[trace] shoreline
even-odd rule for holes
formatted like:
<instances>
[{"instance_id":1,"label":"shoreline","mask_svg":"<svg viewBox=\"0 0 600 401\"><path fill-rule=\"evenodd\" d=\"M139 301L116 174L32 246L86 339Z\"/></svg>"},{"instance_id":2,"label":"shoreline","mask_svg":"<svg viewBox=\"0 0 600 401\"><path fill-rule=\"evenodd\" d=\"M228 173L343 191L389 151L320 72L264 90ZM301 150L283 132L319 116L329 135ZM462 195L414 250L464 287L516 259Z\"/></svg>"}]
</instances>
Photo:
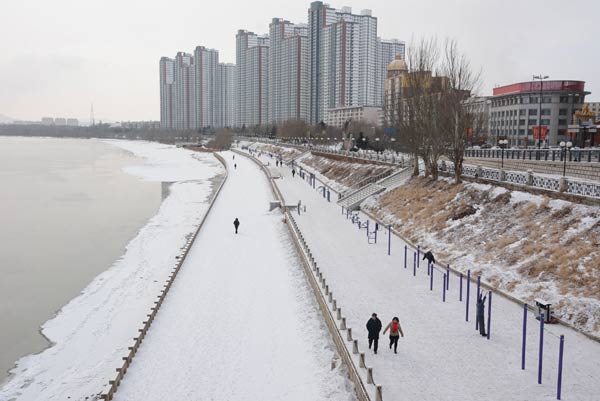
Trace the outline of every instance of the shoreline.
<instances>
[{"instance_id":1,"label":"shoreline","mask_svg":"<svg viewBox=\"0 0 600 401\"><path fill-rule=\"evenodd\" d=\"M108 381L118 356L126 346L125 342L137 328L136 319L142 320L145 312L160 283L169 270L170 263L206 212L206 204L222 180L224 172L219 162L210 154L200 158L194 152L155 142L96 139L144 159L143 165L126 166L121 170L142 180L169 183L168 196L164 197L157 211L125 246L123 254L106 269L94 277L80 293L63 306L49 319L41 325L38 331L49 344L42 351L19 358L0 384L0 398L17 399L43 395L45 399L61 399L65 394L73 398L94 397ZM67 381L63 386L54 382L58 376ZM88 382L84 385L77 385L77 379Z\"/></svg>"}]
</instances>

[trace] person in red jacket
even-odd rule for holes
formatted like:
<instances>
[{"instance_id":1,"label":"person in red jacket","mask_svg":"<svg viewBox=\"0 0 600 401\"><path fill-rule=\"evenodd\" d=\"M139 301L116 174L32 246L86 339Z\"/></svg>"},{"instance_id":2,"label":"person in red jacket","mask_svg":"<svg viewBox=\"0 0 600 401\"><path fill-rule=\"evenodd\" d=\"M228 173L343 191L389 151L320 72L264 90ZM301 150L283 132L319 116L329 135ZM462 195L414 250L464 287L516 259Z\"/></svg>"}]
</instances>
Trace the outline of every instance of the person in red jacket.
<instances>
[{"instance_id":1,"label":"person in red jacket","mask_svg":"<svg viewBox=\"0 0 600 401\"><path fill-rule=\"evenodd\" d=\"M389 347L392 348L392 344L394 347L394 353L397 353L397 346L400 335L404 337L402 329L400 325L398 317L394 317L390 323L386 327L383 333L384 335L390 329L390 336L389 334L390 343Z\"/></svg>"}]
</instances>

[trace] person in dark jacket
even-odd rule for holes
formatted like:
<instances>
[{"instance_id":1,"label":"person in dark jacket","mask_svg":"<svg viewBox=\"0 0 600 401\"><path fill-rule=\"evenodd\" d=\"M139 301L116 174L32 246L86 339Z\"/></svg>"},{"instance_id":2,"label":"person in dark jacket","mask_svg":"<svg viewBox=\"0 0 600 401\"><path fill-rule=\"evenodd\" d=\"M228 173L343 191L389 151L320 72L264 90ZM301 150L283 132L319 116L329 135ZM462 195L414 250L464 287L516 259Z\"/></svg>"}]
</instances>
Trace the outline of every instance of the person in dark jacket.
<instances>
[{"instance_id":1,"label":"person in dark jacket","mask_svg":"<svg viewBox=\"0 0 600 401\"><path fill-rule=\"evenodd\" d=\"M379 334L382 328L382 323L378 318L376 313L373 313L371 317L367 322L366 327L368 331L369 350L373 344L374 353L377 355Z\"/></svg>"},{"instance_id":2,"label":"person in dark jacket","mask_svg":"<svg viewBox=\"0 0 600 401\"><path fill-rule=\"evenodd\" d=\"M427 252L423 254L423 260L427 259L430 265L431 264L435 264L435 260L434 256L431 251L427 251Z\"/></svg>"},{"instance_id":3,"label":"person in dark jacket","mask_svg":"<svg viewBox=\"0 0 600 401\"><path fill-rule=\"evenodd\" d=\"M487 336L485 329L485 319L484 317L486 296L482 296L481 292L478 297L477 303L476 306L476 317L479 329L480 334L483 336Z\"/></svg>"},{"instance_id":4,"label":"person in dark jacket","mask_svg":"<svg viewBox=\"0 0 600 401\"><path fill-rule=\"evenodd\" d=\"M233 223L235 228L235 232L237 235L238 231L238 228L240 224L239 220L237 219L239 218L235 218L234 222Z\"/></svg>"},{"instance_id":5,"label":"person in dark jacket","mask_svg":"<svg viewBox=\"0 0 600 401\"><path fill-rule=\"evenodd\" d=\"M294 179L296 173L295 169L292 169L292 175Z\"/></svg>"}]
</instances>

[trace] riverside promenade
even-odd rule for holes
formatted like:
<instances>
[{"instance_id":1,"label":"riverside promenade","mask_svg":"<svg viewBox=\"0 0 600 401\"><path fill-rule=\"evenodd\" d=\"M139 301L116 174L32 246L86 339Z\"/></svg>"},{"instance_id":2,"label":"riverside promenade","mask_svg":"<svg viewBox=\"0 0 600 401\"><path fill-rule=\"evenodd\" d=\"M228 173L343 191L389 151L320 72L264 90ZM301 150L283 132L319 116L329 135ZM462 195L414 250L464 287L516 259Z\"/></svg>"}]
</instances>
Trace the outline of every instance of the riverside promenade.
<instances>
[{"instance_id":1,"label":"riverside promenade","mask_svg":"<svg viewBox=\"0 0 600 401\"><path fill-rule=\"evenodd\" d=\"M355 400L352 385L345 376L345 368L340 363L332 370L332 359L336 357L335 347L324 324L279 210L269 211L269 201L273 200L269 184L262 170L252 160L224 151L223 156L228 165L229 176L184 262L180 271L115 396L115 400L299 400ZM234 234L233 220L237 217L241 223L238 235Z\"/></svg>"},{"instance_id":2,"label":"riverside promenade","mask_svg":"<svg viewBox=\"0 0 600 401\"><path fill-rule=\"evenodd\" d=\"M389 257L386 231L380 230L377 244L369 243L365 229L360 229L342 214L341 208L332 200L338 196L331 192L332 202L328 202L318 190L297 175L293 179L290 167L275 167L275 160L263 153L260 158L273 174L287 204L297 204L299 200L307 209L295 217L330 288L334 292L354 338L358 340L359 352L366 352L366 366L372 367L375 384L383 385L383 399L408 401L427 400L513 400L532 401L557 399L559 336L565 335L565 353L562 386L562 400L594 401L600 393L600 344L568 328L556 325L546 326L544 330L541 384L538 384L540 325L531 312L527 314L525 371L521 367L523 307L497 294L493 294L490 339L482 338L475 329L475 284L471 284L469 319L466 323L466 279L464 283L463 302L459 301L460 278L452 273L444 303L442 288L444 269L434 269L433 291L425 262L413 271L413 250L408 248L407 268L404 267L404 241L392 235ZM393 316L399 316L406 338L401 338L397 355L388 349L386 336L381 337L379 355L368 351L365 324L372 312L377 312L385 327ZM359 212L362 223L369 218Z\"/></svg>"}]
</instances>

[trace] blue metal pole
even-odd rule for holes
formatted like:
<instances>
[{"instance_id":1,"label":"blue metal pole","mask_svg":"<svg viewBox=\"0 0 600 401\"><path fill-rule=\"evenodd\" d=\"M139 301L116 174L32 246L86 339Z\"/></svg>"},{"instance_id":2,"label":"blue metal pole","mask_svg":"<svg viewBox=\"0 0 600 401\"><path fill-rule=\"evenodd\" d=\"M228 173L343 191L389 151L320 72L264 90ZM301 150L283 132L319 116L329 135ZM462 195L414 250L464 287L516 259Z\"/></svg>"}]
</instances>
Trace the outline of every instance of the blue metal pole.
<instances>
[{"instance_id":1,"label":"blue metal pole","mask_svg":"<svg viewBox=\"0 0 600 401\"><path fill-rule=\"evenodd\" d=\"M416 276L416 252L413 252L413 276Z\"/></svg>"},{"instance_id":2,"label":"blue metal pole","mask_svg":"<svg viewBox=\"0 0 600 401\"><path fill-rule=\"evenodd\" d=\"M369 236L369 220L367 220L366 225L367 239Z\"/></svg>"},{"instance_id":3,"label":"blue metal pole","mask_svg":"<svg viewBox=\"0 0 600 401\"><path fill-rule=\"evenodd\" d=\"M418 245L417 252L417 267L420 267L420 245Z\"/></svg>"},{"instance_id":4,"label":"blue metal pole","mask_svg":"<svg viewBox=\"0 0 600 401\"><path fill-rule=\"evenodd\" d=\"M388 225L388 256L392 255L391 254L391 225Z\"/></svg>"},{"instance_id":5,"label":"blue metal pole","mask_svg":"<svg viewBox=\"0 0 600 401\"><path fill-rule=\"evenodd\" d=\"M434 290L433 289L433 283L434 269L432 264L430 271L431 269L430 276L430 291Z\"/></svg>"},{"instance_id":6,"label":"blue metal pole","mask_svg":"<svg viewBox=\"0 0 600 401\"><path fill-rule=\"evenodd\" d=\"M557 392L557 399L561 401L562 379L563 362L564 342L564 335L560 335L559 357L558 373Z\"/></svg>"},{"instance_id":7,"label":"blue metal pole","mask_svg":"<svg viewBox=\"0 0 600 401\"><path fill-rule=\"evenodd\" d=\"M462 302L463 283L463 273L460 273L460 284L459 297L459 301Z\"/></svg>"},{"instance_id":8,"label":"blue metal pole","mask_svg":"<svg viewBox=\"0 0 600 401\"><path fill-rule=\"evenodd\" d=\"M480 282L481 278L480 274L477 278L477 292L476 301L478 302L480 295ZM479 329L478 324L478 320L476 317L476 322L475 329L477 330Z\"/></svg>"},{"instance_id":9,"label":"blue metal pole","mask_svg":"<svg viewBox=\"0 0 600 401\"><path fill-rule=\"evenodd\" d=\"M443 280L444 280L443 291L443 302L447 301L446 300L446 288L445 284L447 279L447 277L446 273L444 273Z\"/></svg>"},{"instance_id":10,"label":"blue metal pole","mask_svg":"<svg viewBox=\"0 0 600 401\"><path fill-rule=\"evenodd\" d=\"M522 350L521 367L523 371L525 368L526 344L526 340L527 318L527 311L528 313L527 303L522 306L524 307L523 320L523 327L522 346Z\"/></svg>"},{"instance_id":11,"label":"blue metal pole","mask_svg":"<svg viewBox=\"0 0 600 401\"><path fill-rule=\"evenodd\" d=\"M470 284L470 270L468 270L467 276L467 280L466 299L466 320L468 323L469 319L469 312Z\"/></svg>"},{"instance_id":12,"label":"blue metal pole","mask_svg":"<svg viewBox=\"0 0 600 401\"><path fill-rule=\"evenodd\" d=\"M488 341L490 339L491 319L491 313L492 297L492 293L493 292L489 291L488 302L488 311L487 330L487 337Z\"/></svg>"},{"instance_id":13,"label":"blue metal pole","mask_svg":"<svg viewBox=\"0 0 600 401\"><path fill-rule=\"evenodd\" d=\"M544 320L544 313L540 313L540 340L539 349L538 370L538 384L542 384L543 354L543 342Z\"/></svg>"},{"instance_id":14,"label":"blue metal pole","mask_svg":"<svg viewBox=\"0 0 600 401\"><path fill-rule=\"evenodd\" d=\"M404 267L406 270L407 266L407 245L405 245L404 250Z\"/></svg>"},{"instance_id":15,"label":"blue metal pole","mask_svg":"<svg viewBox=\"0 0 600 401\"><path fill-rule=\"evenodd\" d=\"M449 264L447 264L446 273L446 283L445 281L446 290L449 290L450 272L450 268Z\"/></svg>"}]
</instances>

